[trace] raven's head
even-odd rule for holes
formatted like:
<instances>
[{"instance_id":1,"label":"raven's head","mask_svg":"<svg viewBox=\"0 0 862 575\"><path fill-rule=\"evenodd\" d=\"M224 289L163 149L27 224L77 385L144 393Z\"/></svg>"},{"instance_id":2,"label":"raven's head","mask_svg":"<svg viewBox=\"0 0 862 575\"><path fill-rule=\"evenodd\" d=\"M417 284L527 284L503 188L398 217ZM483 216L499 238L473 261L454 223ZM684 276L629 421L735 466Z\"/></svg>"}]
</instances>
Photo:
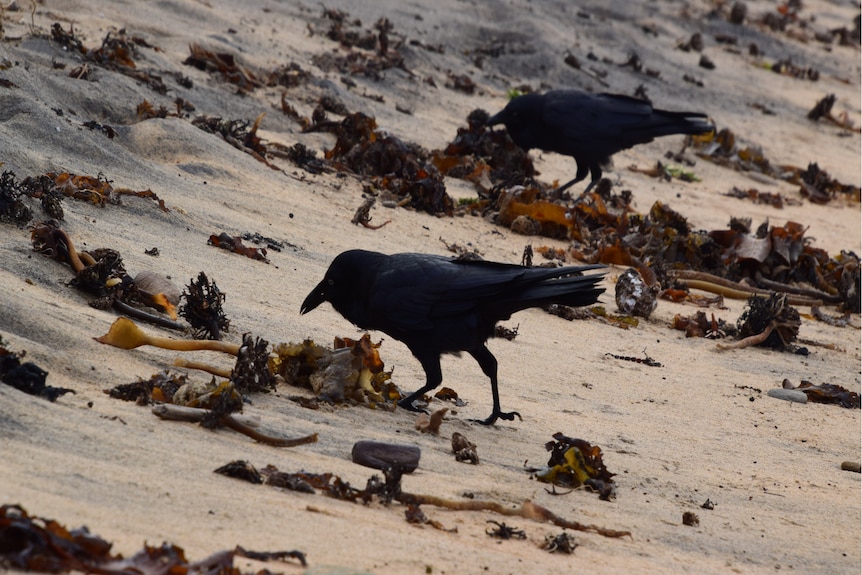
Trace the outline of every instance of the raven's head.
<instances>
[{"instance_id":1,"label":"raven's head","mask_svg":"<svg viewBox=\"0 0 862 575\"><path fill-rule=\"evenodd\" d=\"M544 109L543 95L532 93L516 97L509 101L505 108L493 116L486 122L487 126L503 124L513 141L520 147L526 151L533 148L540 148L538 144L532 141L543 133L542 120Z\"/></svg>"},{"instance_id":2,"label":"raven's head","mask_svg":"<svg viewBox=\"0 0 862 575\"><path fill-rule=\"evenodd\" d=\"M344 315L355 295L361 288L363 272L376 256L383 255L361 250L350 250L340 254L334 259L321 282L310 292L301 305L300 313L304 314L316 308L326 301L330 302L337 311Z\"/></svg>"}]
</instances>

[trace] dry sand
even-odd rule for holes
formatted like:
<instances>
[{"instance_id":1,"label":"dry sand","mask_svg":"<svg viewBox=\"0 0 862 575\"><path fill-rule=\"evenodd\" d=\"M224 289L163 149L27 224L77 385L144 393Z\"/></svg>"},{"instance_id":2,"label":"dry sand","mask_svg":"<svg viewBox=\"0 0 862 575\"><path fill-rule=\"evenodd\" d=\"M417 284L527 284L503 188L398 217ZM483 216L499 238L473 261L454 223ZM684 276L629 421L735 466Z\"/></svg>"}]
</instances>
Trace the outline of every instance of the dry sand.
<instances>
[{"instance_id":1,"label":"dry sand","mask_svg":"<svg viewBox=\"0 0 862 575\"><path fill-rule=\"evenodd\" d=\"M839 469L842 460L860 460L860 412L827 405L787 403L765 396L784 379L834 383L860 391L860 332L803 319L800 337L836 348L812 346L808 357L757 349L717 353L714 341L686 339L668 326L675 313L692 314L696 308L662 301L651 319L627 331L595 321L566 322L537 310L523 311L506 324L521 327L517 340L489 342L500 363L502 408L519 410L525 420L481 427L466 420L487 415L491 404L487 381L471 358L444 357L444 381L470 403L446 420L440 438L415 432L413 414L352 407L310 411L284 398L295 388L256 398L245 412L260 416L267 430L288 437L318 432L319 443L290 449L266 447L237 434L160 421L145 408L111 399L102 390L154 374L172 363L175 354L147 347L128 352L95 343L115 319L114 312L96 310L69 284L70 269L31 251L27 230L4 224L0 236L0 333L8 345L50 372L48 383L76 390L52 404L0 384L0 499L72 527L84 525L114 543L114 550L129 556L146 543L179 543L193 560L238 545L261 550L298 549L306 553L313 573L330 564L378 574L433 573L860 573L860 475ZM393 221L377 231L350 224L363 185L357 178L307 174L285 160L273 159L280 172L177 117L136 122L135 108L143 99L172 109L176 95L193 103L200 114L252 120L265 110L260 136L288 146L299 141L319 151L333 145L332 136L306 133L280 110L281 89L263 88L243 97L219 78L182 64L191 43L234 54L247 65L268 69L294 60L317 80L288 92L288 99L306 116L319 95L329 93L376 118L381 128L432 149L446 146L472 109L498 110L510 86L572 87L630 93L641 83L661 108L703 110L779 165L817 163L842 182L860 185L860 134L804 119L816 101L833 92L855 126L860 124L859 47L824 46L709 15L718 4L703 1L628 3L400 1L327 2L370 25L385 14L401 36L444 51L405 46L407 72L389 69L381 81L357 76L353 89L312 65L312 56L338 49L325 35L309 35L308 24L321 28L319 3L187 0L157 2L17 0L2 15L1 76L16 87L0 87L0 162L20 178L52 171L106 176L118 187L155 191L172 211L160 212L150 200L131 198L107 208L66 200L64 227L82 248L112 247L120 251L131 274L151 268L185 283L203 269L227 295L231 342L247 331L275 343L358 333L328 306L302 317L298 305L335 255L346 248L447 253L440 239L477 248L487 259L518 262L525 243L565 247L564 242L519 236L476 217L438 218L402 209L374 208L374 222ZM241 483L211 472L236 458L289 471L332 472L361 487L371 472L350 462L351 446L360 438L407 443L422 447L421 467L403 481L407 491L460 499L465 494L514 506L528 498L569 519L633 533L623 540L578 533L575 555L549 554L538 545L560 528L530 520L425 507L426 514L457 534L406 523L401 506L366 506ZM660 182L624 169L630 164L648 167L682 141L673 137L619 154L609 175L620 189L632 189L639 211L663 199L701 229L722 229L733 214L773 223L802 222L816 245L834 255L843 249L860 252L859 204L797 205L780 210L723 196L734 185L798 195L794 186L766 183L702 161L694 169L701 183ZM598 444L619 487L616 501L606 502L586 490L554 497L522 468L547 461L543 445L557 431ZM81 60L45 37L54 21L96 48L108 32L123 29L159 48L141 48L137 66L160 74L172 91L162 96L126 76L95 66L92 82L68 77ZM205 239L219 231L260 233L289 243L268 265L209 247ZM813 31L852 25L860 4L805 0L801 16ZM422 381L422 370L403 345L386 337L380 352L401 389L412 390ZM818 82L778 75L749 64L748 45L754 41L769 61L785 58L820 70ZM534 154L544 181L567 180L575 170L571 158ZM448 443L455 430L477 443L481 465L455 463ZM699 54L673 48L699 30L716 69L698 68ZM484 534L490 519L523 528L528 539L500 541ZM469 74L479 88L472 96L445 87L448 73ZM633 49L658 78L617 66ZM609 359L606 352L639 357L644 349L662 368ZM117 129L114 139L81 126L90 119ZM730 300L718 316L735 322L744 303ZM446 182L454 197L475 196L467 184ZM750 19L776 8L772 2L751 2ZM729 50L714 39L720 33L735 35L740 42ZM612 309L615 270L609 276L603 302ZM700 515L699 527L682 526L685 511ZM578 56L581 72L563 64L566 51ZM230 367L226 358L204 352L198 357ZM174 71L192 78L193 88L179 86ZM273 565L276 571L302 573L298 565ZM703 88L681 81L684 73L703 80ZM603 87L590 69L608 72ZM142 253L155 245L162 254L156 259ZM243 570L260 566L242 559Z\"/></svg>"}]
</instances>

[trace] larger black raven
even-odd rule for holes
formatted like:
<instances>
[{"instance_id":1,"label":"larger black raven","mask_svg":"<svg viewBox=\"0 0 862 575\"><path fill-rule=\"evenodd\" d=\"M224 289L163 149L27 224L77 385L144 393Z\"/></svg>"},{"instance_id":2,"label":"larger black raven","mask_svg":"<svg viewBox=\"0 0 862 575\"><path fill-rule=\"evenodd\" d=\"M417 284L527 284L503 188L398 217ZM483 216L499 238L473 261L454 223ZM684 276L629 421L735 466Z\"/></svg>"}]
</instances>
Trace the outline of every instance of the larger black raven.
<instances>
[{"instance_id":1,"label":"larger black raven","mask_svg":"<svg viewBox=\"0 0 862 575\"><path fill-rule=\"evenodd\" d=\"M596 286L604 274L583 275L579 272L605 267L601 265L574 266L557 268L534 268L484 261L466 261L418 253L384 254L361 250L351 250L342 253L334 259L321 282L311 291L302 304L301 313L306 314L327 300L344 317L361 328L379 330L404 343L421 363L426 375L426 385L398 402L402 408L418 412L413 402L442 383L440 357L442 353L466 351L476 360L491 383L493 403L492 414L480 423L491 424L500 418L512 421L518 412L501 412L497 382L497 361L485 345L486 340L493 335L496 323L523 309L557 303L572 306L593 304L604 290Z\"/></svg>"},{"instance_id":2,"label":"larger black raven","mask_svg":"<svg viewBox=\"0 0 862 575\"><path fill-rule=\"evenodd\" d=\"M586 178L589 170L591 181L584 193L588 192L601 178L603 166L609 164L612 155L622 150L651 141L656 137L677 134L691 135L708 133L715 129L705 114L693 112L674 112L655 109L646 101L622 95L589 93L572 90L556 90L541 94L532 93L513 98L505 108L487 121L487 125L504 124L513 141L526 151L535 148L574 157L577 163L576 177L557 189L561 191Z\"/></svg>"}]
</instances>

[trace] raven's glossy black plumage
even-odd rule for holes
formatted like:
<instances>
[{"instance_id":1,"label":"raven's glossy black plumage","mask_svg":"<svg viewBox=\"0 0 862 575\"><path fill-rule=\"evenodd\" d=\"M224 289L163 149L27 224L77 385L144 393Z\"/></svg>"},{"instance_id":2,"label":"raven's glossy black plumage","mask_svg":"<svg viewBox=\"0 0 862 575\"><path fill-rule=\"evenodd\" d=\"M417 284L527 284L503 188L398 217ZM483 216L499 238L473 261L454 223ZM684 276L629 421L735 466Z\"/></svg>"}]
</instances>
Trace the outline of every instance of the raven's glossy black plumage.
<instances>
[{"instance_id":1,"label":"raven's glossy black plumage","mask_svg":"<svg viewBox=\"0 0 862 575\"><path fill-rule=\"evenodd\" d=\"M601 178L603 166L608 164L613 154L636 145L649 142L657 137L676 134L694 135L707 133L715 129L705 114L693 112L674 112L655 109L646 101L622 95L589 93L572 90L558 90L540 94L527 94L512 99L504 109L489 119L487 125L504 124L513 141L526 151L534 148L574 157L577 163L577 177L557 189L561 191L591 175L591 181L584 193L588 192Z\"/></svg>"},{"instance_id":2,"label":"raven's glossy black plumage","mask_svg":"<svg viewBox=\"0 0 862 575\"><path fill-rule=\"evenodd\" d=\"M482 423L491 424L498 418L512 420L517 413L501 412L497 384L497 361L484 344L493 334L496 323L523 309L557 303L572 306L593 304L604 290L596 286L602 275L570 275L605 267L601 265L575 266L556 268L528 268L521 266L483 261L464 261L433 255L410 253L390 255L361 250L351 250L338 255L331 264L323 279L306 298L300 308L303 315L327 300L344 317L361 328L379 330L404 343L420 362L426 374L425 386L398 402L401 407L416 411L413 402L442 383L440 357L442 353L465 351L473 356L490 379L493 402L492 414Z\"/></svg>"}]
</instances>

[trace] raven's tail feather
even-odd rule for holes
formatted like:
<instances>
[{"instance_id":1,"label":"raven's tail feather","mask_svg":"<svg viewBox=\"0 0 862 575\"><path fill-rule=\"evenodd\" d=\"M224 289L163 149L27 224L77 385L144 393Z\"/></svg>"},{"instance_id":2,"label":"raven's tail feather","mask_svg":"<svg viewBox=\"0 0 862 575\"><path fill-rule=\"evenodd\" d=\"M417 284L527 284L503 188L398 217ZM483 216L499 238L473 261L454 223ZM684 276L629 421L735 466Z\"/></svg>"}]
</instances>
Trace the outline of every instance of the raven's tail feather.
<instances>
[{"instance_id":1,"label":"raven's tail feather","mask_svg":"<svg viewBox=\"0 0 862 575\"><path fill-rule=\"evenodd\" d=\"M689 135L706 134L715 130L715 127L706 114L690 112L676 112L660 110L655 110L648 120L641 128L653 137L672 135L676 134Z\"/></svg>"},{"instance_id":2,"label":"raven's tail feather","mask_svg":"<svg viewBox=\"0 0 862 575\"><path fill-rule=\"evenodd\" d=\"M604 273L588 275L566 275L575 270L579 271L600 268L605 266L583 266L579 268L560 268L547 270L551 274L538 274L532 278L536 282L519 293L517 298L513 301L508 302L511 309L511 313L533 307L540 307L552 304L558 304L576 307L594 304L605 289L596 286L604 277Z\"/></svg>"}]
</instances>

